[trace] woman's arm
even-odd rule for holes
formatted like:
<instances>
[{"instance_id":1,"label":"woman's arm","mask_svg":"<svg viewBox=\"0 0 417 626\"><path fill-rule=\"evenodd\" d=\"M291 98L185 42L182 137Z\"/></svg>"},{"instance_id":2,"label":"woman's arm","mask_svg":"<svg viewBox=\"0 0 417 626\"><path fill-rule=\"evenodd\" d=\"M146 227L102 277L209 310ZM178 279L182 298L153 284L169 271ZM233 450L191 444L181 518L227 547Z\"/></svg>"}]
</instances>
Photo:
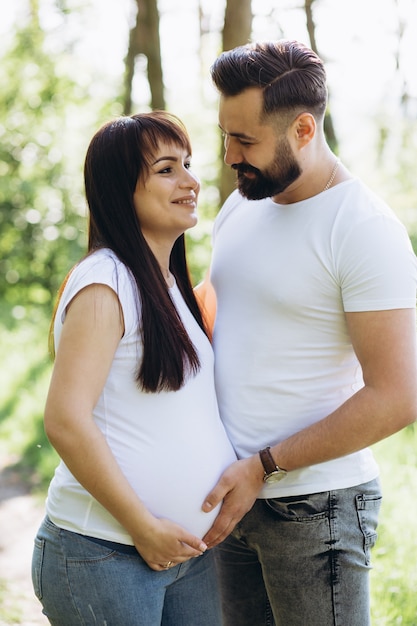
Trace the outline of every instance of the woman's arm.
<instances>
[{"instance_id":1,"label":"woman's arm","mask_svg":"<svg viewBox=\"0 0 417 626\"><path fill-rule=\"evenodd\" d=\"M113 290L103 284L95 284L85 288L71 301L63 327L51 380L45 411L45 429L49 440L74 476L87 491L95 498L118 520L131 536L138 551L152 569L161 570L164 563L171 561L178 563L199 555L205 550L205 544L201 540L170 521L155 518L146 508L137 496L119 467L103 435L92 418L92 413L108 376L114 355L124 331L123 316L118 298Z\"/></svg>"}]
</instances>

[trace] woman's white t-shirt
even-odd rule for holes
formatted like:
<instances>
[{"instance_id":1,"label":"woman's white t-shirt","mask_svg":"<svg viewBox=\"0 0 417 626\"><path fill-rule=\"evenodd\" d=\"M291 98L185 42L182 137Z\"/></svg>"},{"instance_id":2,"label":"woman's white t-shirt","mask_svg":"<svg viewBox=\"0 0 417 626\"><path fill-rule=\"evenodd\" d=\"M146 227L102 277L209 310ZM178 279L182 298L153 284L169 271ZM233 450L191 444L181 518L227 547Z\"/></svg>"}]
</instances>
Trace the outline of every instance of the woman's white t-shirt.
<instances>
[{"instance_id":1,"label":"woman's white t-shirt","mask_svg":"<svg viewBox=\"0 0 417 626\"><path fill-rule=\"evenodd\" d=\"M73 271L64 290L57 312L54 329L55 345L57 349L67 306L78 292L87 285L102 284L110 286L117 294L123 311L125 332L116 351L109 375L93 413L93 418L104 435L122 471L139 497L155 516L170 519L202 538L212 524L218 512L203 513L201 508L205 498L224 470L236 457L219 417L214 382L213 348L186 305L176 284L169 292L200 358L201 367L195 376L190 376L179 391L163 391L156 393L145 393L137 387L135 377L142 348L139 327L136 288L131 274L111 251L104 249L94 253L81 262ZM49 489L47 503L47 514L54 523L62 528L79 533L126 544L133 544L131 537L112 515L85 490L61 460Z\"/></svg>"}]
</instances>

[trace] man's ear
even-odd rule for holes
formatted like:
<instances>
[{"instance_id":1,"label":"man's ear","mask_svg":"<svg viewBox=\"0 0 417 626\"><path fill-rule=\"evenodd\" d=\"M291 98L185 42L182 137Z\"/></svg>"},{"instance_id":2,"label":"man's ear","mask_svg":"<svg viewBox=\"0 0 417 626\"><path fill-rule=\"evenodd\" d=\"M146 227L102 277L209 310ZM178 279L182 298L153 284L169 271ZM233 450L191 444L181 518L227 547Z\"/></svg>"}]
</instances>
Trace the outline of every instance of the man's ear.
<instances>
[{"instance_id":1,"label":"man's ear","mask_svg":"<svg viewBox=\"0 0 417 626\"><path fill-rule=\"evenodd\" d=\"M303 112L297 116L293 123L293 127L296 141L297 141L300 148L306 145L314 138L316 131L316 122L314 117L311 113L307 112Z\"/></svg>"}]
</instances>

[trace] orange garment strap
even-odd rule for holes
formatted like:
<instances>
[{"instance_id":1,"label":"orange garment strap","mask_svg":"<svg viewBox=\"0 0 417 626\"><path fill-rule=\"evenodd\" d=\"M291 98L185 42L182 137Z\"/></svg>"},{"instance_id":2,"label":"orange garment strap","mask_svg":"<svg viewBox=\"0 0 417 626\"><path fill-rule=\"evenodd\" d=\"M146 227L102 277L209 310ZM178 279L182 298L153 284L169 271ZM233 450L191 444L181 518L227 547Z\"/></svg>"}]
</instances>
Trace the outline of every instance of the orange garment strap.
<instances>
[{"instance_id":1,"label":"orange garment strap","mask_svg":"<svg viewBox=\"0 0 417 626\"><path fill-rule=\"evenodd\" d=\"M209 272L208 271L203 281L194 288L194 292L198 303L202 313L203 318L210 340L212 339L214 324L216 316L217 303L215 291L210 280Z\"/></svg>"}]
</instances>

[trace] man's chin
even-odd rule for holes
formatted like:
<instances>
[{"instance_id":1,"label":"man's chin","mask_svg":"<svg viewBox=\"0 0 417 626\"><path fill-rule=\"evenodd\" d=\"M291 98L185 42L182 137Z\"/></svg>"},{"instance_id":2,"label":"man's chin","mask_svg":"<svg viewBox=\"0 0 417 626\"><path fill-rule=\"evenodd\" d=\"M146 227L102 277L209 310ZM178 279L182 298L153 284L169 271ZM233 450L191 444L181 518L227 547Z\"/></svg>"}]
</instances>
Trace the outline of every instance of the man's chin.
<instances>
[{"instance_id":1,"label":"man's chin","mask_svg":"<svg viewBox=\"0 0 417 626\"><path fill-rule=\"evenodd\" d=\"M255 189L249 185L245 184L245 182L238 178L238 189L241 194L246 198L250 200L260 200L271 196L268 190L264 189L258 189L260 188Z\"/></svg>"}]
</instances>

